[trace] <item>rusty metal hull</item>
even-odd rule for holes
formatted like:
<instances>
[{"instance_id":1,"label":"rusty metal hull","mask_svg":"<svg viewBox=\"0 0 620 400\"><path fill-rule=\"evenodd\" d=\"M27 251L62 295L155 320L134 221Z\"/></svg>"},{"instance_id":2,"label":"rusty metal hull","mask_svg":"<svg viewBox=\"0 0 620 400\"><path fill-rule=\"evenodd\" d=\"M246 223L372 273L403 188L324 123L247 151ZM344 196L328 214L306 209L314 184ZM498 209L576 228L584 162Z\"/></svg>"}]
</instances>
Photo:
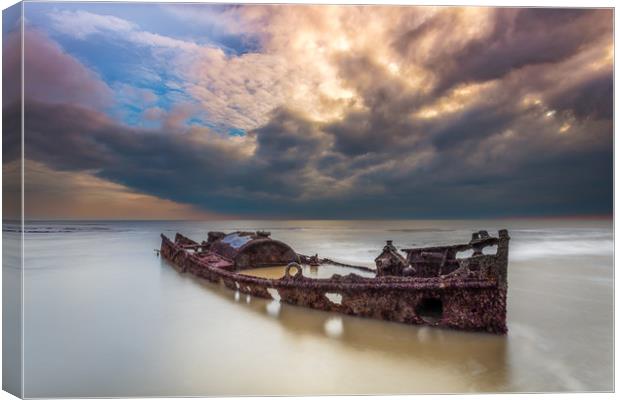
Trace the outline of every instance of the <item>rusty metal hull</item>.
<instances>
[{"instance_id":1,"label":"rusty metal hull","mask_svg":"<svg viewBox=\"0 0 620 400\"><path fill-rule=\"evenodd\" d=\"M478 258L483 267L475 272L470 271L465 275L459 270L447 275L432 277L383 276L368 278L353 274L343 276L335 275L326 279L316 279L303 276L300 268L294 275L288 267L285 276L279 279L273 279L250 276L237 272L228 260L215 253L202 249L202 245L178 234L173 242L163 234L160 255L182 271L252 296L277 300L289 304L327 311L404 323L426 325L472 331L482 331L497 334L506 334L506 302L507 286L505 280L505 271L497 271L498 257L503 257L499 250L497 256L482 256ZM307 257L301 256L302 261Z\"/></svg>"}]
</instances>

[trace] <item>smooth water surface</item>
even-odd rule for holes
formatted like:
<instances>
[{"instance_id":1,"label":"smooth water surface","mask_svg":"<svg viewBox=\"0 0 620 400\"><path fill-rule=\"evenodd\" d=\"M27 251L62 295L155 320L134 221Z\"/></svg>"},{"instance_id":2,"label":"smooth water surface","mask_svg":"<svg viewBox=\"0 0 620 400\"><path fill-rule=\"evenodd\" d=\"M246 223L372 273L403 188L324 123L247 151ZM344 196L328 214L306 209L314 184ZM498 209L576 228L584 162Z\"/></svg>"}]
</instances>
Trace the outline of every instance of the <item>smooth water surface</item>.
<instances>
[{"instance_id":1,"label":"smooth water surface","mask_svg":"<svg viewBox=\"0 0 620 400\"><path fill-rule=\"evenodd\" d=\"M25 396L32 397L243 395L359 394L545 391L612 391L613 341L613 240L611 220L518 220L514 221L245 221L207 222L32 222L26 228L24 288L25 330ZM268 230L302 254L315 254L351 264L371 266L388 238L400 247L467 242L473 230L486 229L495 234L498 228L508 228L512 237L508 278L508 336L460 332L359 318L301 308L240 294L176 271L152 251L160 246L160 232L173 237L176 231L202 241L209 230ZM5 241L17 233L4 231Z\"/></svg>"}]
</instances>

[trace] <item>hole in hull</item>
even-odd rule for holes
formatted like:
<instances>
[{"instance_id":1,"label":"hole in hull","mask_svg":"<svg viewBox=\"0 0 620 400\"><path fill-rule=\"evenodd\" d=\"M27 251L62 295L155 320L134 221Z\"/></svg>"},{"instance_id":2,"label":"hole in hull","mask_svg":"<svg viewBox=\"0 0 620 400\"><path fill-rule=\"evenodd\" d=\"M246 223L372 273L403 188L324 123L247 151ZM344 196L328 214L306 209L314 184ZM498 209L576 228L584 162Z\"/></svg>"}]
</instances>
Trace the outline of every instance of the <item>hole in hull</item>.
<instances>
[{"instance_id":1,"label":"hole in hull","mask_svg":"<svg viewBox=\"0 0 620 400\"><path fill-rule=\"evenodd\" d=\"M494 246L488 246L482 249L484 250L482 251L484 255L495 255L497 254L498 246L496 245L492 245Z\"/></svg>"},{"instance_id":2,"label":"hole in hull","mask_svg":"<svg viewBox=\"0 0 620 400\"><path fill-rule=\"evenodd\" d=\"M457 252L456 255L456 259L462 259L471 257L473 254L473 250L469 249L470 250L465 250Z\"/></svg>"},{"instance_id":3,"label":"hole in hull","mask_svg":"<svg viewBox=\"0 0 620 400\"><path fill-rule=\"evenodd\" d=\"M325 293L325 297L332 303L340 305L342 302L342 295L337 293Z\"/></svg>"},{"instance_id":4,"label":"hole in hull","mask_svg":"<svg viewBox=\"0 0 620 400\"><path fill-rule=\"evenodd\" d=\"M443 315L443 304L441 300L436 298L423 298L418 304L415 309L416 313L421 319L427 323L432 324L436 324L442 319Z\"/></svg>"}]
</instances>

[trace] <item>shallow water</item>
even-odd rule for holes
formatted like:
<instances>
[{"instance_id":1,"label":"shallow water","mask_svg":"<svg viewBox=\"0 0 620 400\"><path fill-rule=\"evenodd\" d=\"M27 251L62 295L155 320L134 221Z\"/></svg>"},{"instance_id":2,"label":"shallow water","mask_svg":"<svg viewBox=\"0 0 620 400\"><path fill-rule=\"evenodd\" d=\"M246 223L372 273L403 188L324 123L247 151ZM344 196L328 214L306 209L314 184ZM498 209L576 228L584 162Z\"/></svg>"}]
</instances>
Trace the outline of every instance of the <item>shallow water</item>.
<instances>
[{"instance_id":1,"label":"shallow water","mask_svg":"<svg viewBox=\"0 0 620 400\"><path fill-rule=\"evenodd\" d=\"M26 228L24 285L25 395L31 397L191 395L360 394L537 391L612 391L613 236L611 220L519 220L511 221L240 221L218 222L33 222ZM346 263L370 266L388 238L400 247L467 242L473 230L486 229L494 233L505 226L512 236L508 277L508 336L459 332L358 318L295 307L240 294L178 272L155 255L161 231L172 238L177 230L194 239L204 239L208 230L268 230L302 254L315 254ZM17 233L4 231L3 240L10 240Z\"/></svg>"},{"instance_id":2,"label":"shallow water","mask_svg":"<svg viewBox=\"0 0 620 400\"><path fill-rule=\"evenodd\" d=\"M323 264L320 266L316 266L302 265L302 275L309 278L318 279L324 279L332 277L335 274L346 275L351 273L365 277L374 277L376 276L374 272L359 269L355 268L351 268L328 264ZM276 266L272 267L268 267L242 270L238 272L245 275L275 279L283 278L285 275L286 266ZM293 269L293 275L295 272Z\"/></svg>"}]
</instances>

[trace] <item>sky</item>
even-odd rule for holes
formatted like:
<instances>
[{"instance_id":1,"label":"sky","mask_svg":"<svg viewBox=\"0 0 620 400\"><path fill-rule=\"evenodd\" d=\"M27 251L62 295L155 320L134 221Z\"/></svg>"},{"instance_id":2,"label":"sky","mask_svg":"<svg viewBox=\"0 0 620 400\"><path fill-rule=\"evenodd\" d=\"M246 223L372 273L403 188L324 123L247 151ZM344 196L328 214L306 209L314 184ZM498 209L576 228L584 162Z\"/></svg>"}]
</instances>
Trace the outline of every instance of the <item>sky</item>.
<instances>
[{"instance_id":1,"label":"sky","mask_svg":"<svg viewBox=\"0 0 620 400\"><path fill-rule=\"evenodd\" d=\"M600 9L368 6L24 2L25 216L32 218L288 218L292 219L473 218L609 215L613 212L613 10ZM4 128L19 127L20 84L19 77L21 36L15 12L3 13ZM15 139L4 133L4 176L19 175L19 153Z\"/></svg>"}]
</instances>

